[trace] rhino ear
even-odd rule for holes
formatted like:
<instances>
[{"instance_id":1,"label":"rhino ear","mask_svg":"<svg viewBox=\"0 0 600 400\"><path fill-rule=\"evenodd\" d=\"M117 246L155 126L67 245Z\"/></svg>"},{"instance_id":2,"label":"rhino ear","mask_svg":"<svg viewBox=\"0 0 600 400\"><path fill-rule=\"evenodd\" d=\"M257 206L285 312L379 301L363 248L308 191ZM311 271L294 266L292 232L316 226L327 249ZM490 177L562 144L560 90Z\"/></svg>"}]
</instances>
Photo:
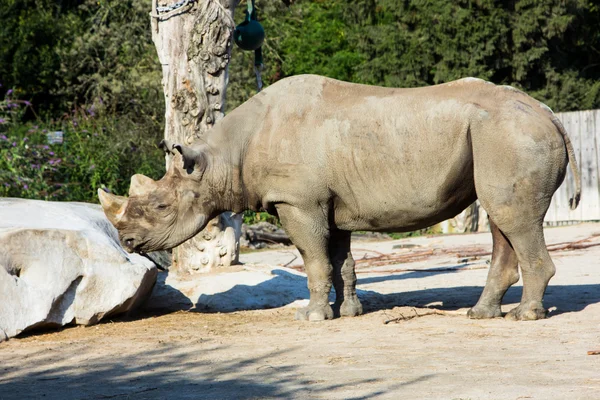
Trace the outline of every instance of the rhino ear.
<instances>
[{"instance_id":1,"label":"rhino ear","mask_svg":"<svg viewBox=\"0 0 600 400\"><path fill-rule=\"evenodd\" d=\"M98 189L98 196L103 209L106 216L113 225L116 225L120 220L124 214L127 204L127 198L120 196L116 196L106 192L102 189Z\"/></svg>"},{"instance_id":2,"label":"rhino ear","mask_svg":"<svg viewBox=\"0 0 600 400\"><path fill-rule=\"evenodd\" d=\"M177 150L181 154L183 161L183 168L190 174L196 171L202 175L207 167L207 162L205 154L200 151L184 146L177 144L173 145L173 149Z\"/></svg>"},{"instance_id":3,"label":"rhino ear","mask_svg":"<svg viewBox=\"0 0 600 400\"><path fill-rule=\"evenodd\" d=\"M158 145L159 148L163 150L166 154L173 155L173 144L169 141L165 139L163 139Z\"/></svg>"},{"instance_id":4,"label":"rhino ear","mask_svg":"<svg viewBox=\"0 0 600 400\"><path fill-rule=\"evenodd\" d=\"M156 182L150 178L141 174L136 174L132 176L130 186L129 192L129 196L139 196L150 192L156 190Z\"/></svg>"}]
</instances>

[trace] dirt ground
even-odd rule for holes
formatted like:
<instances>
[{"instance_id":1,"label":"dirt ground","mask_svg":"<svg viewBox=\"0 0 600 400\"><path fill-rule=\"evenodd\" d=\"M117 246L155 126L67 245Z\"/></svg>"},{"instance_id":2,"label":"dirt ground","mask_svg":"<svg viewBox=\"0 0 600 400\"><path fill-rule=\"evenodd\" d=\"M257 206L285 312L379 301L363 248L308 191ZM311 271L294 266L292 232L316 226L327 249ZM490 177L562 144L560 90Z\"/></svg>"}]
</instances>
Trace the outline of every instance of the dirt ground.
<instances>
[{"instance_id":1,"label":"dirt ground","mask_svg":"<svg viewBox=\"0 0 600 400\"><path fill-rule=\"evenodd\" d=\"M488 256L463 258L439 249L491 248L489 233L355 244L357 260L370 255L393 254L431 249L432 256L410 263L372 266L368 261L360 263L358 288L366 315L311 323L294 321L294 308L306 299L273 309L220 312L157 310L88 327L73 327L50 333L30 335L0 343L0 399L384 399L600 399L600 355L588 355L589 351L600 350L600 246L551 252L558 270L546 294L545 305L551 309L548 319L534 322L513 322L502 319L468 320L465 313L477 300L485 281ZM589 239L586 243L600 243L600 223L547 229L548 244ZM247 263L266 260L279 269L298 261L289 250L248 254L242 259ZM507 292L503 312L517 305L522 288L518 284Z\"/></svg>"}]
</instances>

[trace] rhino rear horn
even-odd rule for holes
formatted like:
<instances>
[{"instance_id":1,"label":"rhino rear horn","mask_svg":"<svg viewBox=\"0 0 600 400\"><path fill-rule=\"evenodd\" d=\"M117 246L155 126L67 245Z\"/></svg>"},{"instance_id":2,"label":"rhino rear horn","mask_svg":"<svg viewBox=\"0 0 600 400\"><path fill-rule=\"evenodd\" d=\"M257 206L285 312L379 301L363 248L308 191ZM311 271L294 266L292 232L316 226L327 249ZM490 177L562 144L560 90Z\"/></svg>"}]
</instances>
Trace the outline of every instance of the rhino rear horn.
<instances>
[{"instance_id":1,"label":"rhino rear horn","mask_svg":"<svg viewBox=\"0 0 600 400\"><path fill-rule=\"evenodd\" d=\"M156 190L156 182L150 178L144 175L140 174L136 174L132 176L130 186L129 192L129 196L139 196L152 191Z\"/></svg>"},{"instance_id":2,"label":"rhino rear horn","mask_svg":"<svg viewBox=\"0 0 600 400\"><path fill-rule=\"evenodd\" d=\"M116 225L120 220L124 214L128 199L125 197L113 195L104 191L103 189L98 189L98 196L103 209L106 216L113 225Z\"/></svg>"},{"instance_id":3,"label":"rhino rear horn","mask_svg":"<svg viewBox=\"0 0 600 400\"><path fill-rule=\"evenodd\" d=\"M207 165L206 156L200 151L195 150L191 148L177 144L173 145L173 149L177 150L181 154L183 161L183 166L186 171L190 174L195 171L199 171L202 175Z\"/></svg>"}]
</instances>

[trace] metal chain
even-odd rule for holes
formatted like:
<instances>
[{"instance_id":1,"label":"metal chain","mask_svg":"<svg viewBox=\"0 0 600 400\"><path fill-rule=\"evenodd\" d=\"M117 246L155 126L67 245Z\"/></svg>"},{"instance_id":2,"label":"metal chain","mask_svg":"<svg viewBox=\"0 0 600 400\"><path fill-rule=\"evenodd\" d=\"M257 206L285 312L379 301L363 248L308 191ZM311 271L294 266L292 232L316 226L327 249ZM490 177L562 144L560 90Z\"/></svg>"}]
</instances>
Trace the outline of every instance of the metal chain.
<instances>
[{"instance_id":1,"label":"metal chain","mask_svg":"<svg viewBox=\"0 0 600 400\"><path fill-rule=\"evenodd\" d=\"M262 71L264 68L263 64L259 64L261 65L255 65L254 67L254 71L256 76L257 86L257 92L259 92L262 90L263 86L262 75Z\"/></svg>"},{"instance_id":2,"label":"metal chain","mask_svg":"<svg viewBox=\"0 0 600 400\"><path fill-rule=\"evenodd\" d=\"M176 10L196 1L194 0L181 0L177 2L168 6L156 7L156 12L160 14L160 13L164 13Z\"/></svg>"}]
</instances>

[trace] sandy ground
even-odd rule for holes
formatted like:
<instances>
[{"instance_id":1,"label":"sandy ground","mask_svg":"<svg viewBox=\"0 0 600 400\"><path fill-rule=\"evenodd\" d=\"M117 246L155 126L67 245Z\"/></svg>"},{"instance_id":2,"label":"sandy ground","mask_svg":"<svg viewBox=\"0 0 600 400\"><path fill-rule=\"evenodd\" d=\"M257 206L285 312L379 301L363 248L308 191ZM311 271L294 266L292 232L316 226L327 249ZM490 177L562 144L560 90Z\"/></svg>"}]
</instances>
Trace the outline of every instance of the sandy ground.
<instances>
[{"instance_id":1,"label":"sandy ground","mask_svg":"<svg viewBox=\"0 0 600 400\"><path fill-rule=\"evenodd\" d=\"M227 291L211 294L187 293L170 306L156 307L163 299L159 292L150 311L90 327L75 327L44 334L34 334L0 343L0 399L373 399L600 399L600 355L587 355L588 351L600 350L600 246L552 253L557 269L544 301L551 311L547 320L531 322L513 322L502 319L468 320L465 312L476 302L485 280L488 257L463 258L439 249L491 248L491 237L488 233L379 242L359 242L354 245L357 259L377 255L437 249L431 257L410 264L375 266L360 262L358 289L366 311L364 316L312 323L293 321L294 309L307 298L305 277L286 267L302 264L291 249L246 254L241 258L246 264L237 273L261 273L270 278L251 283L234 283ZM600 224L589 224L546 230L548 244L579 240L600 232ZM507 311L518 303L522 287L515 285L506 296L503 311ZM266 310L246 310L270 303L279 286L282 306ZM254 297L255 302L241 302L241 298ZM399 244L419 247L394 249Z\"/></svg>"}]
</instances>

